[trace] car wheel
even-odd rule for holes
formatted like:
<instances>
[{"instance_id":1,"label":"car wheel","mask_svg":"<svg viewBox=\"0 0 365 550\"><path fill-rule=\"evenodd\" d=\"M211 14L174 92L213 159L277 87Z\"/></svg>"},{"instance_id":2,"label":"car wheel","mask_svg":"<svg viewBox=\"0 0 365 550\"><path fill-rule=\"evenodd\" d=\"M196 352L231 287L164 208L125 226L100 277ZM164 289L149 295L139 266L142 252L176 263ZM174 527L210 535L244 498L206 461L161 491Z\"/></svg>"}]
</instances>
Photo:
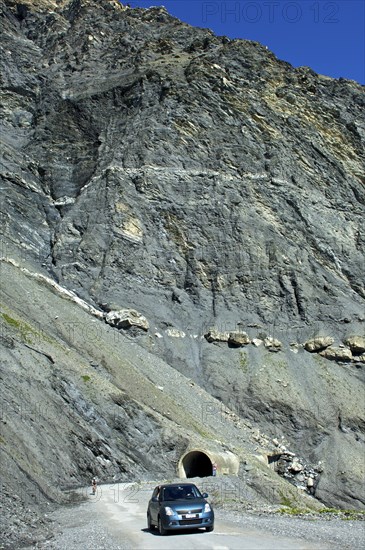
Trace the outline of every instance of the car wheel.
<instances>
[{"instance_id":1,"label":"car wheel","mask_svg":"<svg viewBox=\"0 0 365 550\"><path fill-rule=\"evenodd\" d=\"M158 527L159 533L162 537L163 536L167 534L167 530L163 527L162 522L160 516L158 519Z\"/></svg>"},{"instance_id":2,"label":"car wheel","mask_svg":"<svg viewBox=\"0 0 365 550\"><path fill-rule=\"evenodd\" d=\"M206 527L206 532L212 532L214 530L214 526L212 525L213 526Z\"/></svg>"},{"instance_id":3,"label":"car wheel","mask_svg":"<svg viewBox=\"0 0 365 550\"><path fill-rule=\"evenodd\" d=\"M147 515L147 523L148 529L152 531L153 530L155 529L155 525L151 523L151 517L149 513Z\"/></svg>"}]
</instances>

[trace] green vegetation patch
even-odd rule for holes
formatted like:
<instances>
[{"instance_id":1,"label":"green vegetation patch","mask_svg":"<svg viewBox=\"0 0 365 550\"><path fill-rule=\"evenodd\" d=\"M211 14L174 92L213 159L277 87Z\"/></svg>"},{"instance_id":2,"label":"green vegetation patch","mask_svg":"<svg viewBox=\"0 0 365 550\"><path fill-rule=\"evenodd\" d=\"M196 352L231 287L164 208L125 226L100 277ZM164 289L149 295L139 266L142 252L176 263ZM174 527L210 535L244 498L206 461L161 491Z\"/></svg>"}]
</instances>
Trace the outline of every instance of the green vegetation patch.
<instances>
[{"instance_id":1,"label":"green vegetation patch","mask_svg":"<svg viewBox=\"0 0 365 550\"><path fill-rule=\"evenodd\" d=\"M38 340L42 340L52 344L56 342L46 334L43 330L37 329L33 327L25 321L13 318L12 316L4 312L0 312L0 315L7 326L15 332L21 337L22 341L28 344L33 343Z\"/></svg>"},{"instance_id":2,"label":"green vegetation patch","mask_svg":"<svg viewBox=\"0 0 365 550\"><path fill-rule=\"evenodd\" d=\"M240 351L239 358L239 365L242 371L246 373L248 368L248 357L246 353L242 351Z\"/></svg>"},{"instance_id":3,"label":"green vegetation patch","mask_svg":"<svg viewBox=\"0 0 365 550\"><path fill-rule=\"evenodd\" d=\"M31 343L32 341L32 337L36 336L39 337L39 332L34 329L26 323L22 321L17 320L13 318L9 315L7 313L1 312L1 315L6 324L20 334L20 335L24 342Z\"/></svg>"},{"instance_id":4,"label":"green vegetation patch","mask_svg":"<svg viewBox=\"0 0 365 550\"><path fill-rule=\"evenodd\" d=\"M360 520L365 521L365 511L361 510L351 510L341 509L329 508L325 508L320 510L319 509L319 513L323 515L333 515L343 520Z\"/></svg>"},{"instance_id":5,"label":"green vegetation patch","mask_svg":"<svg viewBox=\"0 0 365 550\"><path fill-rule=\"evenodd\" d=\"M302 508L298 506L291 502L289 498L283 496L281 500L282 507L277 511L281 514L296 516L305 515L309 514L313 516L320 517L327 517L326 519L334 518L339 519L346 521L352 520L365 521L365 511L351 510L340 509L332 508L325 508L317 510L306 508Z\"/></svg>"},{"instance_id":6,"label":"green vegetation patch","mask_svg":"<svg viewBox=\"0 0 365 550\"><path fill-rule=\"evenodd\" d=\"M5 322L11 326L17 328L18 330L20 326L20 322L12 318L7 314L5 313L1 313L2 317L4 318Z\"/></svg>"},{"instance_id":7,"label":"green vegetation patch","mask_svg":"<svg viewBox=\"0 0 365 550\"><path fill-rule=\"evenodd\" d=\"M295 497L291 498L284 494L283 491L280 491L281 503L282 507L277 511L282 514L297 516L305 514L313 513L312 509L300 507L297 502Z\"/></svg>"}]
</instances>

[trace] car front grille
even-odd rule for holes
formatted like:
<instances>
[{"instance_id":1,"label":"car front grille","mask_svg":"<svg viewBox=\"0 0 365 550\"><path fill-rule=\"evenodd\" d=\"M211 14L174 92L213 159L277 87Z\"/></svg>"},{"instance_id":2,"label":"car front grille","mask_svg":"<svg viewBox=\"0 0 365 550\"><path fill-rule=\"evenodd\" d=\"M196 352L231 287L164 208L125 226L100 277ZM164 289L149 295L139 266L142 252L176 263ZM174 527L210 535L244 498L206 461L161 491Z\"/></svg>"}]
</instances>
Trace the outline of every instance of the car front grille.
<instances>
[{"instance_id":1,"label":"car front grille","mask_svg":"<svg viewBox=\"0 0 365 550\"><path fill-rule=\"evenodd\" d=\"M179 523L181 526L192 525L202 524L202 519L196 518L194 519L192 519L180 520Z\"/></svg>"},{"instance_id":2,"label":"car front grille","mask_svg":"<svg viewBox=\"0 0 365 550\"><path fill-rule=\"evenodd\" d=\"M190 513L197 514L202 513L202 508L198 508L200 509L190 509L176 510L177 514L182 515L188 514Z\"/></svg>"}]
</instances>

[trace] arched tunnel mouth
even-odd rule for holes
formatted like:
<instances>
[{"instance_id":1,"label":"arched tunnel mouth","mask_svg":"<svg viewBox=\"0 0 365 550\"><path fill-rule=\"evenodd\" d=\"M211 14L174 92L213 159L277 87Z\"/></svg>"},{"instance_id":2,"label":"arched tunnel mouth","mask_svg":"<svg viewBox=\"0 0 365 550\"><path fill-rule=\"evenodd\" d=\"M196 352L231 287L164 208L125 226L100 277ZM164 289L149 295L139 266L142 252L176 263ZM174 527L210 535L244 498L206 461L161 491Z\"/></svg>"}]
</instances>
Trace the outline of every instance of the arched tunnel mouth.
<instances>
[{"instance_id":1,"label":"arched tunnel mouth","mask_svg":"<svg viewBox=\"0 0 365 550\"><path fill-rule=\"evenodd\" d=\"M212 475L213 469L212 461L210 459L204 452L200 451L191 451L183 458L182 462L182 466L185 472L186 478L201 477L207 477Z\"/></svg>"}]
</instances>

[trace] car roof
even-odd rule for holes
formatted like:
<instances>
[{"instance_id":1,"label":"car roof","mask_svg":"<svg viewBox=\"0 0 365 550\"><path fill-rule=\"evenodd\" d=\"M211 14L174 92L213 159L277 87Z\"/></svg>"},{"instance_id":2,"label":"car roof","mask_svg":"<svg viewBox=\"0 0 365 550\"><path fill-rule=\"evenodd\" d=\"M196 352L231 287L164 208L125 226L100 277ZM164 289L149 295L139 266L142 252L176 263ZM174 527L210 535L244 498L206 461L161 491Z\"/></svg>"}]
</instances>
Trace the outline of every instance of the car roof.
<instances>
[{"instance_id":1,"label":"car roof","mask_svg":"<svg viewBox=\"0 0 365 550\"><path fill-rule=\"evenodd\" d=\"M182 483L177 483L167 484L163 484L157 487L163 488L170 487L174 487L191 486L197 486L193 483L184 482Z\"/></svg>"}]
</instances>

